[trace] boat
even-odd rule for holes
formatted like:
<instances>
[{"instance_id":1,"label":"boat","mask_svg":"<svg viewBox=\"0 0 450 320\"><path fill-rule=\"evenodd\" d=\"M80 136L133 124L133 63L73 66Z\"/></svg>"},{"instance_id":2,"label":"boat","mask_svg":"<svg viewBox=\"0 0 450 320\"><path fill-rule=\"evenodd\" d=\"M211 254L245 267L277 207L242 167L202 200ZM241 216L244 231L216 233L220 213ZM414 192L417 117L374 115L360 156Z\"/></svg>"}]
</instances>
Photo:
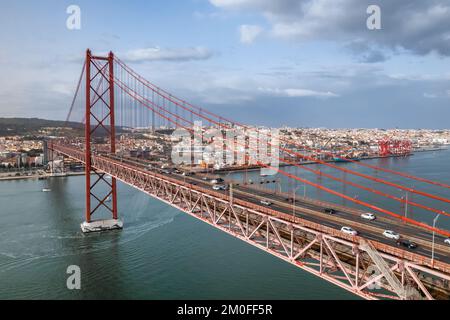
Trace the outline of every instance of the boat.
<instances>
[{"instance_id":1,"label":"boat","mask_svg":"<svg viewBox=\"0 0 450 320\"><path fill-rule=\"evenodd\" d=\"M105 201L106 202L111 202L112 200L111 196L108 196Z\"/></svg>"},{"instance_id":2,"label":"boat","mask_svg":"<svg viewBox=\"0 0 450 320\"><path fill-rule=\"evenodd\" d=\"M51 189L49 188L44 188L43 187L42 192L51 192Z\"/></svg>"},{"instance_id":3,"label":"boat","mask_svg":"<svg viewBox=\"0 0 450 320\"><path fill-rule=\"evenodd\" d=\"M63 172L53 172L52 174L51 172L51 177L67 177L67 173Z\"/></svg>"}]
</instances>

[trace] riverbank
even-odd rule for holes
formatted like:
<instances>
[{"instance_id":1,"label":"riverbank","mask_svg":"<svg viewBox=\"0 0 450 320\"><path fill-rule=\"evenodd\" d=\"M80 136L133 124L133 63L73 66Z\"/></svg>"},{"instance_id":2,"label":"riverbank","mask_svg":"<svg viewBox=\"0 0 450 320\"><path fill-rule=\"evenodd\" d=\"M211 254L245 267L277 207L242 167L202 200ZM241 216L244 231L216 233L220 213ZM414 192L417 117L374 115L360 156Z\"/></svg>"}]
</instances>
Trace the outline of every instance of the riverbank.
<instances>
[{"instance_id":1,"label":"riverbank","mask_svg":"<svg viewBox=\"0 0 450 320\"><path fill-rule=\"evenodd\" d=\"M424 153L422 152L429 152L444 151L449 149L447 148L434 148L428 149L422 149L414 150L414 152L406 156L402 155L396 155L382 156L378 155L362 157L355 159L350 159L353 161L364 161L378 159L401 158L414 156L416 152ZM223 173L230 173L246 171L253 171L260 170L262 166L254 165L255 166L237 167L230 167L214 170L214 173L220 174ZM326 159L328 160L321 160L326 163L349 163L352 161L348 161L339 159ZM302 161L295 164L298 165L306 165L317 164L317 161ZM291 164L284 163L280 163L279 167L291 166ZM201 170L200 173L207 173L207 170Z\"/></svg>"},{"instance_id":2,"label":"riverbank","mask_svg":"<svg viewBox=\"0 0 450 320\"><path fill-rule=\"evenodd\" d=\"M75 176L84 175L84 172L67 172L65 175L61 176L51 176L53 175L47 173L45 174L29 174L31 175L26 174L18 176L15 176L16 173L12 173L0 174L0 181L21 180L28 180L45 179L58 177ZM15 174L12 177L11 174ZM8 174L7 176L5 175Z\"/></svg>"}]
</instances>

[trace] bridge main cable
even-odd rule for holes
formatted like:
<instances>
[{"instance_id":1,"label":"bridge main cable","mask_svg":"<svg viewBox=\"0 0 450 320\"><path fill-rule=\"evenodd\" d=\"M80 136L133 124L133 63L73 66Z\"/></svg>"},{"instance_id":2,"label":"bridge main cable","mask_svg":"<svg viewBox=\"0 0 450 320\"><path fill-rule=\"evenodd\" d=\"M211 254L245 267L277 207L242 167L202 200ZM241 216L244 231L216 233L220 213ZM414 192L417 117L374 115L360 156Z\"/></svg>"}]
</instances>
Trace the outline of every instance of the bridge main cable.
<instances>
[{"instance_id":1,"label":"bridge main cable","mask_svg":"<svg viewBox=\"0 0 450 320\"><path fill-rule=\"evenodd\" d=\"M116 61L133 76L143 83L147 84L150 89L158 91L158 94L163 93L167 98L167 95L190 107L195 109L206 113L216 118L220 121L228 122L241 127L248 129L248 126L221 116L207 110L194 105L184 100L172 95L166 91L155 85L147 80L141 76L126 64L116 57ZM321 152L354 163L357 165L366 167L370 168L374 170L381 171L401 176L410 179L438 186L445 188L450 189L450 185L443 183L434 181L402 172L389 169L360 162L350 159L343 158L333 153L329 152ZM295 145L318 153L320 150L315 150L297 142L293 142L292 140L279 139L285 142L293 143Z\"/></svg>"},{"instance_id":2,"label":"bridge main cable","mask_svg":"<svg viewBox=\"0 0 450 320\"><path fill-rule=\"evenodd\" d=\"M339 192L330 189L320 185L304 179L298 177L281 170L277 168L272 168L281 174L293 179L294 179L328 192L335 195L348 200L357 204L365 206L372 209L389 215L393 217L404 221L414 225L422 227L428 230L433 231L446 236L450 236L450 232L433 227L432 227L427 224L411 219L382 208L348 196ZM164 117L163 115L156 110L150 105L147 105L145 99L135 92L133 92L128 86L128 89L124 88L121 84L118 84L122 90L124 90L131 98L135 99L139 99L139 102ZM196 135L196 131L188 127L182 125L178 123L171 118L165 117L168 121L175 123L189 132L194 135ZM201 134L198 138L202 138ZM280 157L279 161L283 161ZM267 165L264 166L268 167Z\"/></svg>"},{"instance_id":3,"label":"bridge main cable","mask_svg":"<svg viewBox=\"0 0 450 320\"><path fill-rule=\"evenodd\" d=\"M383 184L413 193L436 200L448 203L450 203L449 199L408 187L379 178L374 177L355 171L347 169L325 162L313 157L307 156L298 152L293 151L289 149L283 148L283 151L296 156L316 162L343 172L358 176ZM177 103L175 100L181 101L181 100L172 95L167 96L160 93L169 93L155 86L147 81L132 70L127 66L117 59L119 64L129 72L136 79L152 91L166 99L176 104L180 107L192 113L221 127L225 127L224 124L205 116L186 107L185 105ZM419 204L419 207L437 213L447 215L445 211L424 206ZM418 204L407 200L402 200L397 197L390 197L390 198L403 203L407 203L414 206ZM381 194L378 190L372 188L362 187L367 191L371 188L373 193ZM295 164L291 163L293 165L303 169L303 166L299 166ZM244 128L249 129L248 127L239 124L239 126L243 126ZM230 120L223 118L223 120L230 121ZM343 183L343 180L339 181Z\"/></svg>"}]
</instances>

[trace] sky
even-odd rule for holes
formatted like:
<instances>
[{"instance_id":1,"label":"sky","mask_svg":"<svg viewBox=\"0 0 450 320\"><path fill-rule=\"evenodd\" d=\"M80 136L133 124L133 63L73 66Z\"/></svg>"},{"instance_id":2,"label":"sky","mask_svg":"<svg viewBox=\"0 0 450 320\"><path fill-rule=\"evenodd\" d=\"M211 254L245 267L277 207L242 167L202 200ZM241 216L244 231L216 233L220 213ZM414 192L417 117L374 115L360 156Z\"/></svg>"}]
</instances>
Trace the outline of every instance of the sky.
<instances>
[{"instance_id":1,"label":"sky","mask_svg":"<svg viewBox=\"0 0 450 320\"><path fill-rule=\"evenodd\" d=\"M34 117L65 120L81 69L85 50L89 47L95 54L112 51L146 78L177 96L234 120L251 124L274 126L349 128L450 128L450 0L168 0L88 1L72 0L0 1L0 117ZM81 29L67 29L67 7L77 5L81 12ZM369 4L380 7L380 29L370 30L367 26Z\"/></svg>"}]
</instances>

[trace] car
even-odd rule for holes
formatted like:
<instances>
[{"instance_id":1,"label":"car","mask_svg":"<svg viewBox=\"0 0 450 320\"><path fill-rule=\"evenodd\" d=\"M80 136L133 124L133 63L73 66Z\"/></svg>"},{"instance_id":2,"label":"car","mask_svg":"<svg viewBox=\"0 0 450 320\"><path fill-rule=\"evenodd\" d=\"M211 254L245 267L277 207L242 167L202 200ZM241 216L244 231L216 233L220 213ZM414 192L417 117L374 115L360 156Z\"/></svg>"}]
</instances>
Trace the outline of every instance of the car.
<instances>
[{"instance_id":1,"label":"car","mask_svg":"<svg viewBox=\"0 0 450 320\"><path fill-rule=\"evenodd\" d=\"M363 213L362 215L361 213L361 218L368 220L372 220L371 221L376 219L376 216L374 214L370 213Z\"/></svg>"},{"instance_id":2,"label":"car","mask_svg":"<svg viewBox=\"0 0 450 320\"><path fill-rule=\"evenodd\" d=\"M215 191L222 190L227 190L227 186L225 185L216 184L212 186L213 190L217 190Z\"/></svg>"},{"instance_id":3,"label":"car","mask_svg":"<svg viewBox=\"0 0 450 320\"><path fill-rule=\"evenodd\" d=\"M355 236L359 233L358 232L350 227L344 226L341 228L341 232L342 232L349 235Z\"/></svg>"},{"instance_id":4,"label":"car","mask_svg":"<svg viewBox=\"0 0 450 320\"><path fill-rule=\"evenodd\" d=\"M329 208L325 208L324 211L325 213L334 214L337 212L335 209Z\"/></svg>"},{"instance_id":5,"label":"car","mask_svg":"<svg viewBox=\"0 0 450 320\"><path fill-rule=\"evenodd\" d=\"M401 240L397 241L397 243L398 247L399 246L401 245L410 249L414 249L418 247L419 246L415 243L409 240Z\"/></svg>"},{"instance_id":6,"label":"car","mask_svg":"<svg viewBox=\"0 0 450 320\"><path fill-rule=\"evenodd\" d=\"M221 178L216 178L218 179L212 179L210 182L213 184L223 183L225 181Z\"/></svg>"},{"instance_id":7,"label":"car","mask_svg":"<svg viewBox=\"0 0 450 320\"><path fill-rule=\"evenodd\" d=\"M398 240L400 239L400 235L397 233L391 230L385 230L383 233L384 236L390 239Z\"/></svg>"},{"instance_id":8,"label":"car","mask_svg":"<svg viewBox=\"0 0 450 320\"><path fill-rule=\"evenodd\" d=\"M271 202L265 199L261 200L260 199L260 203L266 206L270 206L273 204Z\"/></svg>"},{"instance_id":9,"label":"car","mask_svg":"<svg viewBox=\"0 0 450 320\"><path fill-rule=\"evenodd\" d=\"M448 238L444 240L444 243L450 245L450 238Z\"/></svg>"}]
</instances>

